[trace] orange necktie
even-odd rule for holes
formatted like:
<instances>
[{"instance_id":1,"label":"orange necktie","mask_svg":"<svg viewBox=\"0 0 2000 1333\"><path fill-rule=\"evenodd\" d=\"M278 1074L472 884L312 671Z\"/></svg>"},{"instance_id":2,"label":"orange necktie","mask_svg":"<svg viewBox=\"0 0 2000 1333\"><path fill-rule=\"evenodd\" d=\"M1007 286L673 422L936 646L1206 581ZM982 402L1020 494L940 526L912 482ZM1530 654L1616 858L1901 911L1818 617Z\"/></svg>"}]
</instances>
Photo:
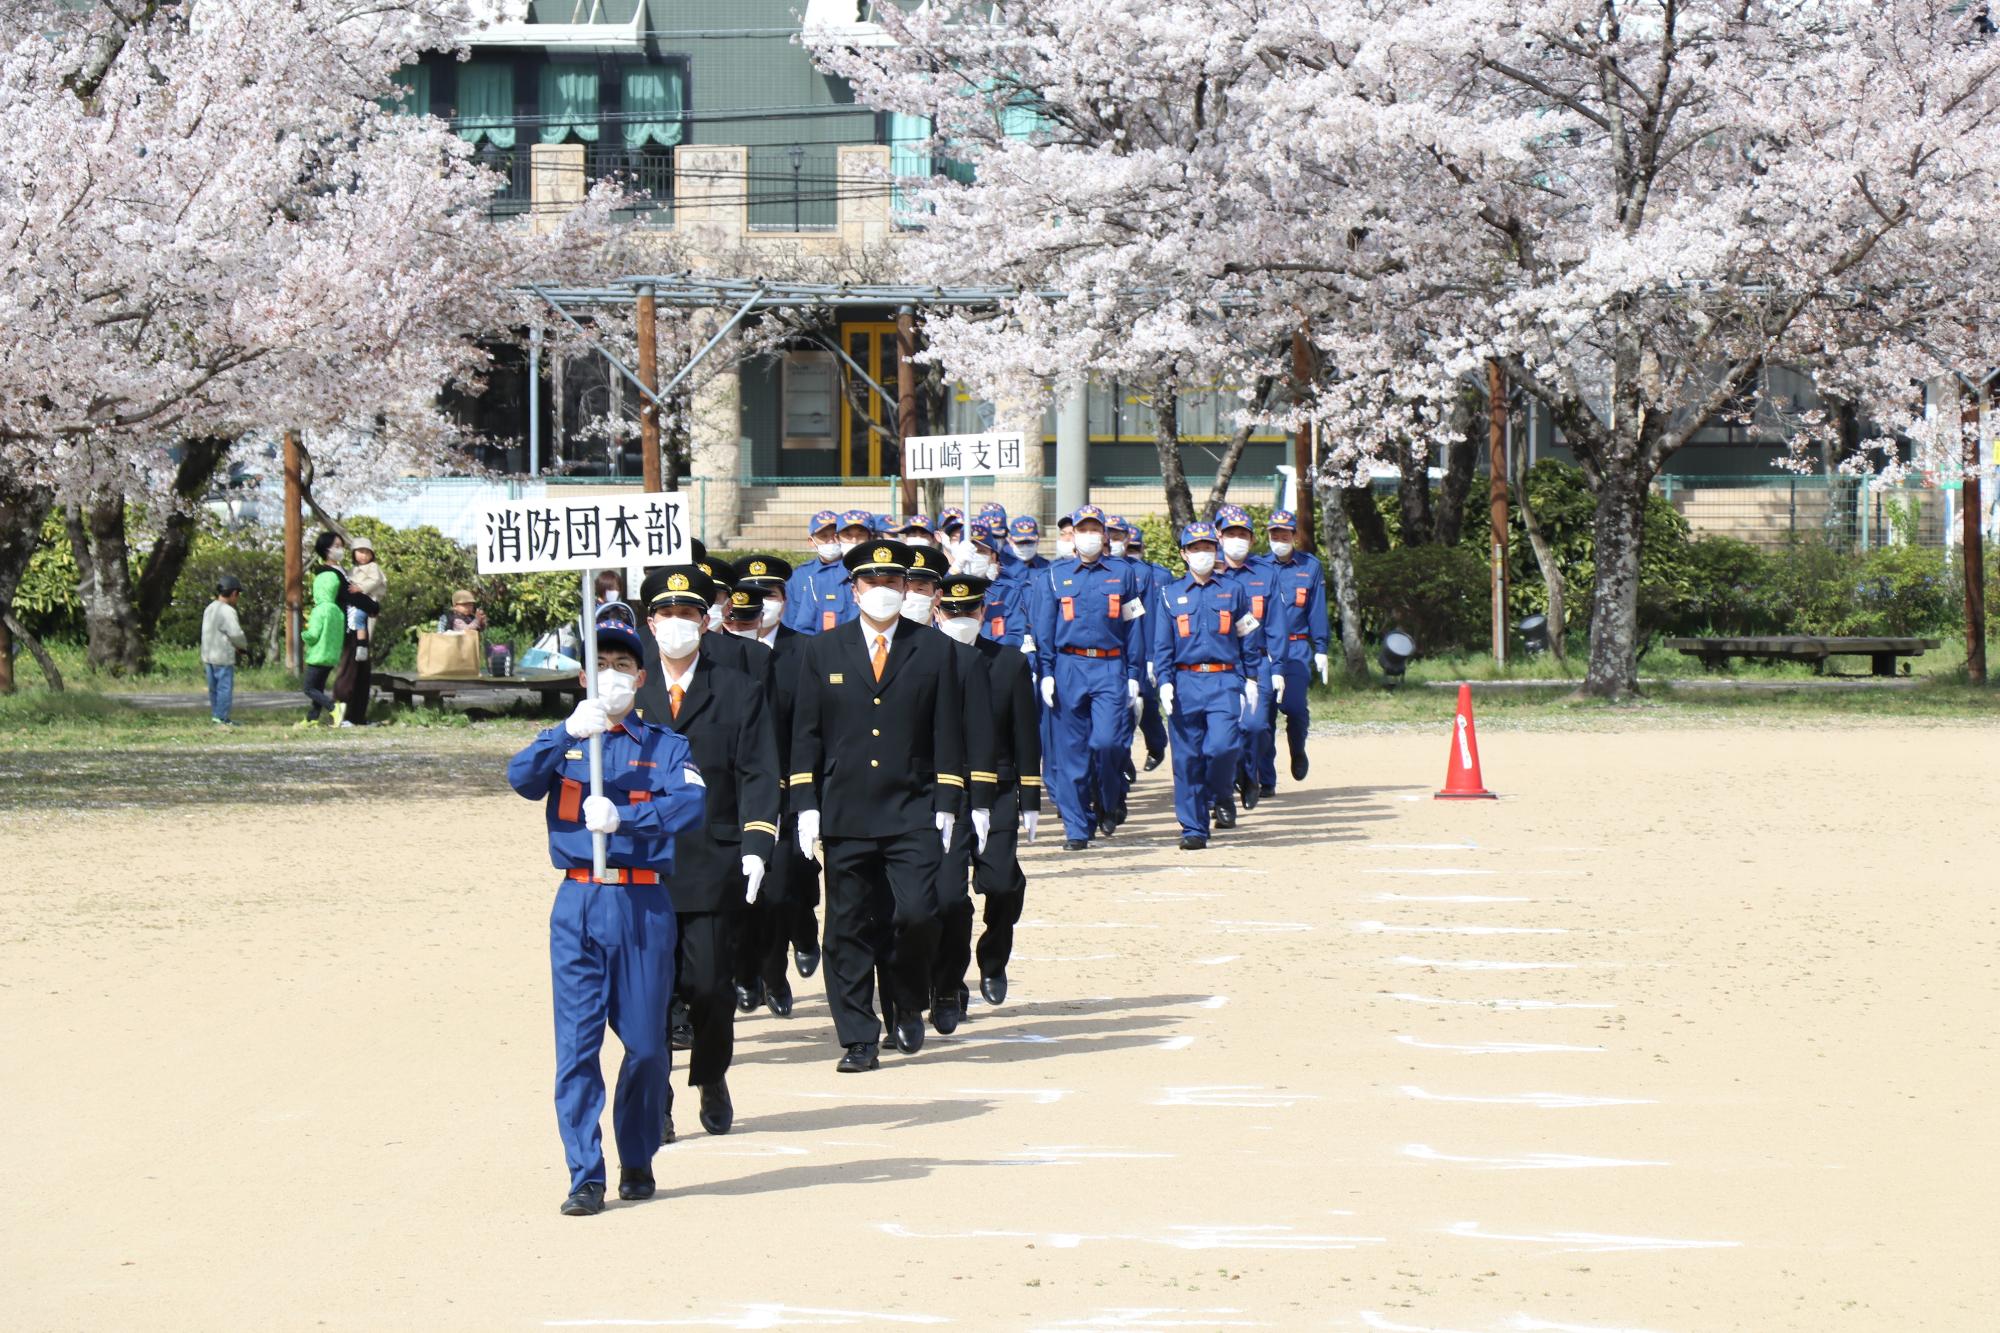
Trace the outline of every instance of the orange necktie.
<instances>
[{"instance_id":1,"label":"orange necktie","mask_svg":"<svg viewBox=\"0 0 2000 1333\"><path fill-rule=\"evenodd\" d=\"M876 645L871 659L875 679L878 683L882 677L888 654L888 648L886 636L878 635L876 639Z\"/></svg>"},{"instance_id":2,"label":"orange necktie","mask_svg":"<svg viewBox=\"0 0 2000 1333\"><path fill-rule=\"evenodd\" d=\"M672 717L677 720L685 693L683 686L676 685L670 688L670 708Z\"/></svg>"}]
</instances>

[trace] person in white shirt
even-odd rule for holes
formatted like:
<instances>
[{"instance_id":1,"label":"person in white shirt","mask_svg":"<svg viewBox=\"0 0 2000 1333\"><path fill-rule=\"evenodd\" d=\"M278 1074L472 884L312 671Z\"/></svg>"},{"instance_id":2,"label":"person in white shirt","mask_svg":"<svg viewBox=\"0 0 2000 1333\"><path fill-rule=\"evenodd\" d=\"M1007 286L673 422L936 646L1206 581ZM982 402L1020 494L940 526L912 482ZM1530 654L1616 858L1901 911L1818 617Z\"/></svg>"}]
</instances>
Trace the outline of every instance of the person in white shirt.
<instances>
[{"instance_id":1,"label":"person in white shirt","mask_svg":"<svg viewBox=\"0 0 2000 1333\"><path fill-rule=\"evenodd\" d=\"M232 725L234 678L238 652L247 649L247 639L241 627L237 607L241 591L240 580L226 573L218 579L215 599L205 608L200 635L200 651L205 670L212 720L219 725Z\"/></svg>"}]
</instances>

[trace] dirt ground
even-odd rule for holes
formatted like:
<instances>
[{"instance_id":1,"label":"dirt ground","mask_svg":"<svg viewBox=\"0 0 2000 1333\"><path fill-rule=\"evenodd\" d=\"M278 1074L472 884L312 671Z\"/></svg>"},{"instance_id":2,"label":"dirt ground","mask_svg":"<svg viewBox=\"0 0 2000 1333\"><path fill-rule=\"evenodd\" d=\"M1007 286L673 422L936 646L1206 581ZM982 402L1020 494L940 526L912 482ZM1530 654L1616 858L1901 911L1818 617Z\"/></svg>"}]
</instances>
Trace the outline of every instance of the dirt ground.
<instances>
[{"instance_id":1,"label":"dirt ground","mask_svg":"<svg viewBox=\"0 0 2000 1333\"><path fill-rule=\"evenodd\" d=\"M1993 1104L2000 881L1990 843L1999 730L1890 728L1486 735L1484 760L1499 803L1436 803L1444 734L1318 738L1313 772L1200 855L1173 846L1166 769L1142 779L1129 828L1088 855L1035 847L1010 1003L866 1077L840 1077L823 995L805 982L796 1016L740 1019L733 1135L703 1136L684 1097L681 1141L656 1161L664 1196L583 1220L557 1216L566 1178L553 1118L545 923L552 890L535 810L500 784L337 804L13 811L0 816L1 1328L47 1329L1024 1328L1298 1328L1407 1331L1990 1330L2000 1323L2000 1117Z\"/></svg>"}]
</instances>

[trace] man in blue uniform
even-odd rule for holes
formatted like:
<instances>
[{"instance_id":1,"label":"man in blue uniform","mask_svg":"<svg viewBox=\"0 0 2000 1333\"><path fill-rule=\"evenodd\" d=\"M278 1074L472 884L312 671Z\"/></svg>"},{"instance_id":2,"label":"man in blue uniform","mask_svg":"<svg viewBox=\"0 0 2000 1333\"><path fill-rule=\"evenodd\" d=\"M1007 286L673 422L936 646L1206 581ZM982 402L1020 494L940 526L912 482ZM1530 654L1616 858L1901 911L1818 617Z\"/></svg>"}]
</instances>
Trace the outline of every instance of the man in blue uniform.
<instances>
[{"instance_id":1,"label":"man in blue uniform","mask_svg":"<svg viewBox=\"0 0 2000 1333\"><path fill-rule=\"evenodd\" d=\"M1040 539L1040 528L1038 520L1030 514L1014 517L1009 527L1008 549L1003 555L1003 565L1010 567L1018 566L1027 570L1046 569L1050 561L1039 553Z\"/></svg>"},{"instance_id":2,"label":"man in blue uniform","mask_svg":"<svg viewBox=\"0 0 2000 1333\"><path fill-rule=\"evenodd\" d=\"M987 608L979 637L1016 648L1030 631L1030 590L1026 569L1017 565L1012 571L1003 568L1004 529L995 527L990 520L981 519L969 524L967 549L969 553L957 573L989 581L991 585L985 598Z\"/></svg>"},{"instance_id":3,"label":"man in blue uniform","mask_svg":"<svg viewBox=\"0 0 2000 1333\"><path fill-rule=\"evenodd\" d=\"M1267 641L1277 664L1272 677L1272 698L1265 710L1270 724L1263 733L1256 759L1259 790L1275 791L1276 714L1283 712L1293 781L1303 781L1309 769L1306 742L1310 722L1309 697L1310 671L1316 670L1324 684L1328 670L1329 627L1323 565L1312 555L1296 550L1296 516L1288 510L1275 510L1266 523L1274 585Z\"/></svg>"},{"instance_id":4,"label":"man in blue uniform","mask_svg":"<svg viewBox=\"0 0 2000 1333\"><path fill-rule=\"evenodd\" d=\"M843 549L839 539L839 515L829 510L816 512L809 521L809 532L817 559L796 569L786 584L783 624L802 634L823 633L856 617L850 576L842 562Z\"/></svg>"},{"instance_id":5,"label":"man in blue uniform","mask_svg":"<svg viewBox=\"0 0 2000 1333\"><path fill-rule=\"evenodd\" d=\"M1249 514L1237 505L1221 505L1213 523L1220 537L1221 577L1239 582L1249 594L1251 612L1260 622L1266 620L1275 599L1276 575L1269 557L1253 553L1254 531ZM1254 757L1259 747L1268 742L1272 724L1263 708L1247 708L1242 719L1242 744L1235 782L1245 810L1254 809L1262 797L1273 794L1274 790L1256 781ZM1245 666L1263 688L1266 696L1276 691L1272 683L1273 662L1245 660Z\"/></svg>"},{"instance_id":6,"label":"man in blue uniform","mask_svg":"<svg viewBox=\"0 0 2000 1333\"><path fill-rule=\"evenodd\" d=\"M931 521L927 515L920 513L905 516L890 534L909 545L919 547L929 547L935 545L935 535Z\"/></svg>"},{"instance_id":7,"label":"man in blue uniform","mask_svg":"<svg viewBox=\"0 0 2000 1333\"><path fill-rule=\"evenodd\" d=\"M1146 748L1144 770L1150 772L1158 768L1164 759L1168 748L1168 732L1159 707L1158 682L1149 661L1147 673L1142 677L1138 727ZM1174 576L1166 567L1146 557L1143 530L1138 524L1128 523L1126 558L1140 567L1150 581L1148 606L1155 602L1152 594L1171 582Z\"/></svg>"},{"instance_id":8,"label":"man in blue uniform","mask_svg":"<svg viewBox=\"0 0 2000 1333\"><path fill-rule=\"evenodd\" d=\"M1197 522L1183 528L1180 540L1189 573L1158 590L1150 632L1151 659L1159 686L1161 708L1171 727L1176 814L1182 830L1181 850L1206 849L1213 814L1218 827L1234 827L1230 788L1237 772L1241 715L1257 707L1258 685L1244 664L1264 654L1263 632L1242 582L1216 576L1218 534L1212 524Z\"/></svg>"},{"instance_id":9,"label":"man in blue uniform","mask_svg":"<svg viewBox=\"0 0 2000 1333\"><path fill-rule=\"evenodd\" d=\"M1126 786L1118 745L1137 697L1143 635L1133 628L1145 611L1145 589L1137 568L1104 552L1107 517L1100 507L1085 505L1072 516L1078 555L1055 562L1047 572L1051 586L1034 607L1033 637L1042 701L1054 714L1056 788L1069 851L1087 848L1093 831L1109 836L1124 818ZM1090 811L1097 810L1094 830Z\"/></svg>"},{"instance_id":10,"label":"man in blue uniform","mask_svg":"<svg viewBox=\"0 0 2000 1333\"><path fill-rule=\"evenodd\" d=\"M557 1064L555 1102L570 1175L570 1191L560 1210L568 1216L592 1215L603 1208L606 1171L599 1124L605 1093L599 1057L608 1024L625 1048L613 1104L614 1130L621 1162L619 1196L626 1199L650 1198L655 1188L651 1162L663 1139L671 1059L665 1021L673 986L677 929L673 903L662 881L674 870L674 837L705 819L705 787L685 739L630 715L643 677L641 642L627 623L612 619L597 625L598 698L581 700L565 722L544 731L509 762L509 784L527 799L544 800L551 861L562 874L550 920L550 950ZM602 738L603 796L589 796L588 738ZM592 833L607 837L606 877L594 878Z\"/></svg>"}]
</instances>

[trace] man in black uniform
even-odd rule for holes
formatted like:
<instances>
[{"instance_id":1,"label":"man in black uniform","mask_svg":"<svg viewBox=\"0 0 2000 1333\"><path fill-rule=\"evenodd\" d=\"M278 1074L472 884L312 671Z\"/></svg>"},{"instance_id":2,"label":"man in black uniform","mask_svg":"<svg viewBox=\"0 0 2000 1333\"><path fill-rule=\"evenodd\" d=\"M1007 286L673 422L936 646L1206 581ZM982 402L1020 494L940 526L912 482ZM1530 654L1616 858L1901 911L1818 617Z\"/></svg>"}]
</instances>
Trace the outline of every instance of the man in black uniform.
<instances>
[{"instance_id":1,"label":"man in black uniform","mask_svg":"<svg viewBox=\"0 0 2000 1333\"><path fill-rule=\"evenodd\" d=\"M1016 649L980 635L989 580L960 574L946 580L939 600L940 630L978 653L986 675L996 785L988 835L970 850L975 888L984 896L983 931L977 949L981 992L987 1003L998 1006L1006 1000L1013 933L1024 906L1025 878L1018 862L1018 836L1024 829L1032 843L1038 827L1042 783L1039 717L1027 657ZM972 956L972 904L959 869L955 897L941 896L942 931L934 986L940 1004L950 994L962 1010L967 999L964 977Z\"/></svg>"},{"instance_id":2,"label":"man in black uniform","mask_svg":"<svg viewBox=\"0 0 2000 1333\"><path fill-rule=\"evenodd\" d=\"M794 713L789 792L798 817L797 842L803 853L821 840L827 875L826 986L839 1041L847 1048L838 1068L844 1073L876 1069L881 1029L873 1006L875 969L885 962L898 1049L910 1054L920 1049L938 931L936 888L940 859L965 804L964 713L950 641L937 630L900 617L912 548L892 540L876 538L854 547L843 559L852 577L861 618L811 638L805 646Z\"/></svg>"},{"instance_id":3,"label":"man in black uniform","mask_svg":"<svg viewBox=\"0 0 2000 1333\"><path fill-rule=\"evenodd\" d=\"M659 653L665 712L646 719L684 737L707 781L707 821L679 837L669 888L679 927L677 992L685 1001L693 1034L688 1080L701 1094L700 1121L711 1134L727 1134L733 1123L733 1105L725 1078L733 1053L735 935L746 905L756 901L777 836L779 807L777 746L762 684L751 676L713 661L709 650L716 636L702 632L714 591L712 581L695 566L667 567L648 605L649 628Z\"/></svg>"}]
</instances>

